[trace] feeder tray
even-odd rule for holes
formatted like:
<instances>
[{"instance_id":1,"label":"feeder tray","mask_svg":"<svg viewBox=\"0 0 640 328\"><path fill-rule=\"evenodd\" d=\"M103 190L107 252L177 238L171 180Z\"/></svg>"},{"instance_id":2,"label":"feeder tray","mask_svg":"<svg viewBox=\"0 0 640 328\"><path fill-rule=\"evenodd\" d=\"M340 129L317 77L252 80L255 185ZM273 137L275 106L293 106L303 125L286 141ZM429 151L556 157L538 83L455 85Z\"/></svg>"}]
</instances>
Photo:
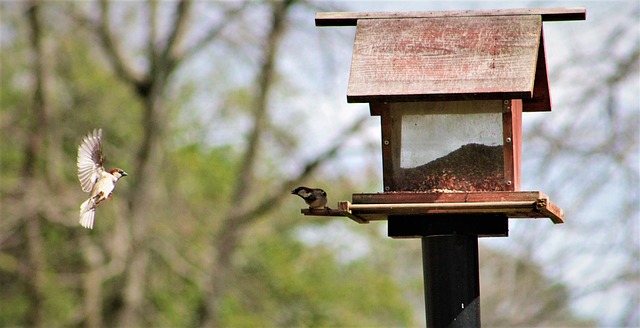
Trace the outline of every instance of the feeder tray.
<instances>
[{"instance_id":1,"label":"feeder tray","mask_svg":"<svg viewBox=\"0 0 640 328\"><path fill-rule=\"evenodd\" d=\"M431 217L446 215L458 215L463 216L480 214L501 215L514 219L527 218L549 218L555 224L563 224L563 211L549 200L548 196L538 191L521 191L519 192L463 192L441 193L392 192L382 193L365 193L353 194L352 201L339 201L337 209L301 209L302 214L314 216L346 216L359 223L368 223L372 221L388 220L389 216L416 216L416 218L427 220Z\"/></svg>"}]
</instances>

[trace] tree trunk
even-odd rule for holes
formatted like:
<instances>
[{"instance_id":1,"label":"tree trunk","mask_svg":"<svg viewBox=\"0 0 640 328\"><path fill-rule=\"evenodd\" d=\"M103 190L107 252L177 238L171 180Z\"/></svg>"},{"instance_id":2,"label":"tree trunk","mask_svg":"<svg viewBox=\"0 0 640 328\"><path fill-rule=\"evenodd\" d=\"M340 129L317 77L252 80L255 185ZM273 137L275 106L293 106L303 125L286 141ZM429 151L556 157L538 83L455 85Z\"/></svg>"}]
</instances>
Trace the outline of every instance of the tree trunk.
<instances>
[{"instance_id":1,"label":"tree trunk","mask_svg":"<svg viewBox=\"0 0 640 328\"><path fill-rule=\"evenodd\" d=\"M102 326L102 284L103 280L101 266L104 265L104 259L98 247L91 242L88 236L83 236L81 243L85 259L88 264L88 272L83 275L83 301L85 321L84 324L90 328L97 328Z\"/></svg>"},{"instance_id":2,"label":"tree trunk","mask_svg":"<svg viewBox=\"0 0 640 328\"><path fill-rule=\"evenodd\" d=\"M257 92L253 112L253 127L248 139L248 146L243 158L231 205L221 228L212 241L212 269L210 282L205 287L205 292L202 309L201 323L203 327L220 327L219 317L220 304L233 277L232 257L241 237L241 230L251 220L241 219L248 210L246 202L251 195L251 187L254 182L254 169L259 159L258 155L267 117L268 95L271 89L278 46L283 35L287 13L293 1L274 2L273 6L271 26L264 51L263 62L257 80Z\"/></svg>"},{"instance_id":3,"label":"tree trunk","mask_svg":"<svg viewBox=\"0 0 640 328\"><path fill-rule=\"evenodd\" d=\"M47 110L45 66L42 41L42 23L40 15L40 3L36 0L29 2L27 12L31 33L31 44L34 54L33 69L35 80L35 86L33 94L32 112L30 116L31 123L29 135L29 141L25 150L26 155L22 168L23 177L25 182L21 192L23 198L31 198L32 190L37 189L34 185L37 180L37 164L41 161L43 149L44 134L47 124ZM38 327L43 325L44 313L43 305L44 295L43 289L45 282L44 274L46 263L43 251L43 242L41 234L41 219L36 206L25 210L25 230L27 245L27 258L24 278L26 282L27 297L29 301L29 308L26 314L25 321L29 326Z\"/></svg>"},{"instance_id":4,"label":"tree trunk","mask_svg":"<svg viewBox=\"0 0 640 328\"><path fill-rule=\"evenodd\" d=\"M131 190L129 202L129 221L131 229L132 242L130 264L127 268L125 284L123 291L123 307L119 315L118 325L125 327L138 327L144 325L143 318L147 279L147 269L149 261L149 249L148 245L150 220L154 214L154 205L159 203L161 196L157 177L162 174L160 170L163 160L162 139L167 121L161 90L164 90L164 83L157 83L163 85L151 89L149 93L141 93L145 102L145 109L143 119L144 132L143 141L138 154L136 169L136 178Z\"/></svg>"}]
</instances>

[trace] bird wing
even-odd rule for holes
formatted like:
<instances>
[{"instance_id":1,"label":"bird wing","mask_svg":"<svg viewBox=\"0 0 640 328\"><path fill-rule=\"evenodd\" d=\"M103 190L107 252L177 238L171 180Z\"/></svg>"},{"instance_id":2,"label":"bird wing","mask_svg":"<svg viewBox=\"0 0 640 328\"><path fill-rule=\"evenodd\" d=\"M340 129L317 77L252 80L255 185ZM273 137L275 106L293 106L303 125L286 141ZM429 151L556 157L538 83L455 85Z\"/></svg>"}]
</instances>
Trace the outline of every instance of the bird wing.
<instances>
[{"instance_id":1,"label":"bird wing","mask_svg":"<svg viewBox=\"0 0 640 328\"><path fill-rule=\"evenodd\" d=\"M103 164L104 158L102 152L103 145L102 140L102 129L93 129L82 141L78 149L77 163L78 171L78 175L83 191L90 192L104 170Z\"/></svg>"}]
</instances>

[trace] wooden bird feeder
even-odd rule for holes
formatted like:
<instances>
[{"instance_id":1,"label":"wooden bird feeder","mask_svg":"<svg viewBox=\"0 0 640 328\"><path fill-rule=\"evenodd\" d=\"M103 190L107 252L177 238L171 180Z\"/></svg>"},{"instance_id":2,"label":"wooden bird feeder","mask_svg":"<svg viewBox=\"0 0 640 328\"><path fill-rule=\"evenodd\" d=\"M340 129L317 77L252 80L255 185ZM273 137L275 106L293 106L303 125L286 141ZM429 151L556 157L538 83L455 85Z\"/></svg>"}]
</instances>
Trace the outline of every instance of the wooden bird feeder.
<instances>
[{"instance_id":1,"label":"wooden bird feeder","mask_svg":"<svg viewBox=\"0 0 640 328\"><path fill-rule=\"evenodd\" d=\"M337 209L316 210L302 209L304 215L331 216L347 216L360 224L375 220L388 220L389 237L398 238L422 237L427 320L428 326L480 326L477 236L508 236L508 218L550 218L553 223L563 223L563 211L539 191L521 191L522 112L551 111L542 21L584 20L587 12L582 8L559 8L432 12L321 13L316 14L316 26L356 26L356 31L346 101L353 103L369 103L371 115L381 117L383 178L384 192L352 194L352 201L340 201Z\"/></svg>"},{"instance_id":2,"label":"wooden bird feeder","mask_svg":"<svg viewBox=\"0 0 640 328\"><path fill-rule=\"evenodd\" d=\"M549 218L555 223L563 223L563 212L540 191L520 191L522 146L522 112L551 111L551 106L542 25L542 21L584 20L587 12L582 8L558 8L554 9L525 9L429 12L316 13L316 26L357 26L347 96L347 102L369 103L371 116L381 116L383 174L384 192L372 194L354 194L351 202L340 202L335 210L301 210L306 215L347 216L360 223L387 219L391 216L414 216L420 220L451 214L488 214L505 218ZM480 236L506 236L508 231L502 223L498 229ZM394 237L413 237L419 234L390 235Z\"/></svg>"}]
</instances>

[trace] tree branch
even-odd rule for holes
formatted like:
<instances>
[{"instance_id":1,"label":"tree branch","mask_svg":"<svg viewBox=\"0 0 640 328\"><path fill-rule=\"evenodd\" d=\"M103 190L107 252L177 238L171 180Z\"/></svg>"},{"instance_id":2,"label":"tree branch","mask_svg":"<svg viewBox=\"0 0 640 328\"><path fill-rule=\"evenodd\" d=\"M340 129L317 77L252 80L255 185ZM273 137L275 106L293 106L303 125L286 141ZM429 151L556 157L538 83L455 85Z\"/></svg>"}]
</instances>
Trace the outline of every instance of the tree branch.
<instances>
[{"instance_id":1,"label":"tree branch","mask_svg":"<svg viewBox=\"0 0 640 328\"><path fill-rule=\"evenodd\" d=\"M272 81L274 73L275 60L279 42L282 37L284 28L285 16L288 9L292 2L288 1L280 3L275 3L273 11L272 24L267 39L263 61L257 80L258 94L255 101L253 111L254 118L253 127L249 136L247 149L241 162L241 166L233 195L236 207L242 208L245 200L248 196L253 180L254 168L256 164L261 140L264 133L268 106L268 96L273 85Z\"/></svg>"},{"instance_id":2,"label":"tree branch","mask_svg":"<svg viewBox=\"0 0 640 328\"><path fill-rule=\"evenodd\" d=\"M161 64L158 57L158 53L156 49L156 44L158 40L158 23L157 25L158 17L158 2L154 0L147 0L148 27L147 50L147 57L150 63L149 72L150 75L157 74L161 68Z\"/></svg>"},{"instance_id":3,"label":"tree branch","mask_svg":"<svg viewBox=\"0 0 640 328\"><path fill-rule=\"evenodd\" d=\"M220 229L212 241L214 256L211 281L208 285L203 301L201 322L201 326L218 326L219 307L220 301L223 297L233 270L230 265L231 257L238 243L240 237L239 228L246 223L247 219L240 217L236 214L245 212L246 201L250 193L250 186L253 179L254 168L258 157L258 150L263 133L266 119L268 103L267 99L272 86L272 80L274 72L274 63L279 42L283 34L285 18L292 1L271 3L272 11L271 27L268 35L261 67L257 80L258 93L255 100L253 111L253 127L248 138L248 146L241 161L241 166L232 197L232 203L227 211L227 215ZM223 25L219 25L219 29L210 30L210 34L203 40L207 40L212 35L217 35L222 29Z\"/></svg>"},{"instance_id":4,"label":"tree branch","mask_svg":"<svg viewBox=\"0 0 640 328\"><path fill-rule=\"evenodd\" d=\"M178 4L175 12L172 26L174 27L169 36L166 43L165 48L162 54L162 60L167 66L167 73L169 74L183 58L179 54L179 50L185 36L190 10L192 4L192 0L181 0Z\"/></svg>"},{"instance_id":5,"label":"tree branch","mask_svg":"<svg viewBox=\"0 0 640 328\"><path fill-rule=\"evenodd\" d=\"M141 84L143 80L127 62L121 52L119 46L114 40L110 26L109 13L110 9L109 0L100 0L100 21L95 25L95 29L100 39L108 58L113 66L116 73L121 79L132 85L137 86Z\"/></svg>"},{"instance_id":6,"label":"tree branch","mask_svg":"<svg viewBox=\"0 0 640 328\"><path fill-rule=\"evenodd\" d=\"M37 163L42 156L43 149L44 132L48 123L47 110L48 103L45 93L45 76L43 42L43 26L40 11L40 0L32 0L28 5L28 16L30 32L30 40L34 57L33 73L36 81L33 92L32 115L32 123L29 128L31 135L26 151L26 157L23 166L23 176L24 180L21 185L24 189L25 196L31 188L34 182L38 180L36 175ZM40 216L34 211L22 217L25 223L24 237L26 241L26 258L23 263L27 269L22 276L28 302L28 308L25 314L25 321L29 326L40 327L43 323L45 314L44 309L45 296L44 291L46 280L44 273L46 269L46 262Z\"/></svg>"},{"instance_id":7,"label":"tree branch","mask_svg":"<svg viewBox=\"0 0 640 328\"><path fill-rule=\"evenodd\" d=\"M174 51L172 57L174 61L182 61L196 54L218 37L230 21L236 18L252 2L248 1L244 1L240 6L229 10L223 14L226 19L211 27L204 36L197 41L190 47L181 51L177 48Z\"/></svg>"},{"instance_id":8,"label":"tree branch","mask_svg":"<svg viewBox=\"0 0 640 328\"><path fill-rule=\"evenodd\" d=\"M323 164L336 157L339 151L350 138L361 130L368 117L362 117L344 131L337 140L333 142L333 146L329 148L307 163L302 171L295 177L286 181L280 185L277 191L273 193L271 197L265 199L248 211L235 218L239 224L244 225L248 224L275 208L281 203L283 199L289 195L289 190L294 187L300 184L311 175Z\"/></svg>"}]
</instances>

